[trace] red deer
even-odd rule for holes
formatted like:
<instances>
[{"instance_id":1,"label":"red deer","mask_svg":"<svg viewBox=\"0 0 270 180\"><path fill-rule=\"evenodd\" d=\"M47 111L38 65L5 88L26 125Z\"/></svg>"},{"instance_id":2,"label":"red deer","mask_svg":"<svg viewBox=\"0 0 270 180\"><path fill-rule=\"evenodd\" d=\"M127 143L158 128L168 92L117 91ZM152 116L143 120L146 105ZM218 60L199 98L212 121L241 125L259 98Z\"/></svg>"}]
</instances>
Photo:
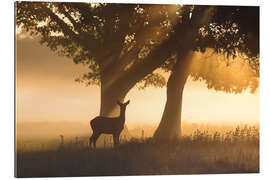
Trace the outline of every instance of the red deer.
<instances>
[{"instance_id":1,"label":"red deer","mask_svg":"<svg viewBox=\"0 0 270 180\"><path fill-rule=\"evenodd\" d=\"M93 131L93 133L91 137L89 139L89 144L91 148L92 142L95 149L96 147L96 142L100 135L103 134L112 134L113 136L114 146L117 146L119 143L119 138L120 134L124 127L125 121L125 116L126 106L129 104L130 100L129 100L125 103L121 104L118 100L117 103L120 107L120 116L118 117L111 117L113 118L98 116L94 118L94 119L90 121L90 125Z\"/></svg>"}]
</instances>

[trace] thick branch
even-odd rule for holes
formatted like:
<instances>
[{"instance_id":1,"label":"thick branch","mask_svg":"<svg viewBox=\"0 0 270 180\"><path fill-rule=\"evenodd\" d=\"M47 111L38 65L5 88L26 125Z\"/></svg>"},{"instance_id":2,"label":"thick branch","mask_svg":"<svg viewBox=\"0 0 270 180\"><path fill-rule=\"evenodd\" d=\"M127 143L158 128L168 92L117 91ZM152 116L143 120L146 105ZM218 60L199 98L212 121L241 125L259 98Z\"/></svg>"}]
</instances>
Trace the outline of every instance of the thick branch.
<instances>
[{"instance_id":1,"label":"thick branch","mask_svg":"<svg viewBox=\"0 0 270 180\"><path fill-rule=\"evenodd\" d=\"M79 34L81 31L80 26L74 19L71 15L69 15L71 14L66 11L66 7L65 3L61 3L59 4L59 8L58 10L65 15L65 16L71 23L74 28L74 30L76 30Z\"/></svg>"},{"instance_id":2,"label":"thick branch","mask_svg":"<svg viewBox=\"0 0 270 180\"><path fill-rule=\"evenodd\" d=\"M196 35L201 24L210 21L206 17L209 11L209 7L207 7L200 10L196 12L196 16L190 22L190 19L182 20L182 23L178 23L175 27L175 33L172 34L169 39L165 40L159 46L152 50L150 54L141 62L134 65L120 77L117 84L120 89L121 83L125 82L128 85L124 85L128 92L135 84L141 80L148 74L152 72L159 67L170 57L175 53L180 55L187 52L192 49L194 39ZM196 21L201 21L196 25L190 23ZM199 16L203 18L203 20L199 20ZM178 37L180 33L181 37Z\"/></svg>"},{"instance_id":3,"label":"thick branch","mask_svg":"<svg viewBox=\"0 0 270 180\"><path fill-rule=\"evenodd\" d=\"M130 90L134 85L142 79L148 74L152 72L163 64L165 60L169 58L175 51L175 39L171 39L166 41L152 51L144 61L133 66L121 76L118 80L119 83L115 83L121 88L121 84L120 81L125 87L126 91Z\"/></svg>"}]
</instances>

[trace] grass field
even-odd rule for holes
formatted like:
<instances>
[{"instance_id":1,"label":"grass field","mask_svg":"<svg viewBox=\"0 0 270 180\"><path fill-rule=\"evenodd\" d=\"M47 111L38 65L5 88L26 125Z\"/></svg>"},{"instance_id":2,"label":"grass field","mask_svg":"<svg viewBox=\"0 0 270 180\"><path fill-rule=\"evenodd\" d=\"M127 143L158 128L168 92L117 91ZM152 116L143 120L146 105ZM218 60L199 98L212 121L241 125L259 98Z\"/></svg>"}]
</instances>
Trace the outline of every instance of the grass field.
<instances>
[{"instance_id":1,"label":"grass field","mask_svg":"<svg viewBox=\"0 0 270 180\"><path fill-rule=\"evenodd\" d=\"M99 147L95 150L90 150L87 145L87 137L80 137L75 141L70 141L61 145L58 140L47 142L49 143L30 147L17 145L17 177L48 177L71 176L88 176L127 175L149 175L172 174L224 173L259 173L259 132L258 128L245 126L241 128L237 127L233 131L219 132L212 132L196 130L191 135L185 135L180 139L168 142L155 142L150 138L133 138L129 140L122 140L121 145L116 148L112 148L112 143L103 139L99 141Z\"/></svg>"}]
</instances>

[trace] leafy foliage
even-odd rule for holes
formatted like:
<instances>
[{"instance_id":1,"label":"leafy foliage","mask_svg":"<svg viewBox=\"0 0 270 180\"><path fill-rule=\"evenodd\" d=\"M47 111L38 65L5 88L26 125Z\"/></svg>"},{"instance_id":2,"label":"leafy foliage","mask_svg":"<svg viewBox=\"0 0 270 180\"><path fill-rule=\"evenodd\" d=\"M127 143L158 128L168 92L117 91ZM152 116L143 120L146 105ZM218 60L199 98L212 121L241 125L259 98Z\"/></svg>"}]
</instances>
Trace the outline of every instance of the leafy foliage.
<instances>
[{"instance_id":1,"label":"leafy foliage","mask_svg":"<svg viewBox=\"0 0 270 180\"><path fill-rule=\"evenodd\" d=\"M16 25L29 32L33 35L39 35L41 38L41 42L59 54L73 59L74 62L83 64L89 67L89 71L76 81L85 83L88 85L94 84L98 86L103 78L110 78L116 74L122 76L126 71L137 72L132 68L138 66L142 69L149 60L154 61L158 59L151 59L151 53L153 53L166 42L170 42L172 46L162 49L163 53L168 53L168 58L162 60L161 68L166 72L172 71L173 67L185 49L185 43L190 44L192 50L204 53L209 49L213 49L216 54L221 54L226 56L226 61L231 58L241 57L246 60L255 73L251 75L259 76L259 8L255 7L225 6L159 5L134 4L77 3L51 2L16 2ZM244 81L232 80L229 84L225 84L224 79L217 77L218 72L212 76L206 72L192 72L190 75L196 80L201 79L205 79L208 87L227 92L240 92L248 87L256 88L258 83L256 78L248 78ZM165 85L166 79L163 74L153 73L151 69L145 77L139 80L138 88L142 89L148 86L161 87ZM193 33L188 42L183 41L187 34L192 32ZM205 63L213 63L206 60Z\"/></svg>"},{"instance_id":2,"label":"leafy foliage","mask_svg":"<svg viewBox=\"0 0 270 180\"><path fill-rule=\"evenodd\" d=\"M212 20L209 24L203 26L199 29L199 33L196 42L197 47L200 51L204 52L206 48L210 48L214 49L218 53L223 53L229 56L237 57L238 53L243 53L249 57L258 57L259 51L259 7L244 7L238 6L233 7L219 6L214 9L215 11Z\"/></svg>"},{"instance_id":3,"label":"leafy foliage","mask_svg":"<svg viewBox=\"0 0 270 180\"><path fill-rule=\"evenodd\" d=\"M162 42L166 35L172 28L172 24L170 21L172 14L167 10L170 8L178 8L171 5L155 5L151 6L147 5L128 4L78 3L50 2L16 2L16 20L17 26L28 31L33 35L39 35L41 38L41 43L47 45L51 50L55 51L60 55L66 56L73 59L76 64L81 63L89 67L89 72L83 75L81 79L76 80L80 82L84 82L89 85L92 84L100 84L101 77L108 71L113 70L121 75L121 71L125 71L127 65L137 63L138 59L143 59L154 46Z\"/></svg>"},{"instance_id":4,"label":"leafy foliage","mask_svg":"<svg viewBox=\"0 0 270 180\"><path fill-rule=\"evenodd\" d=\"M150 86L157 87L164 87L166 85L166 81L165 77L158 73L152 73L148 75L140 82L138 84L137 82L137 86L139 90L141 90L145 89L145 88Z\"/></svg>"},{"instance_id":5,"label":"leafy foliage","mask_svg":"<svg viewBox=\"0 0 270 180\"><path fill-rule=\"evenodd\" d=\"M207 89L213 89L217 91L222 91L228 93L240 93L244 90L250 90L251 94L255 92L259 85L257 74L257 72L253 70L249 63L244 60L244 59L239 57L233 58L232 57L228 58L226 56L220 55L219 56L212 50L207 49L205 53L194 53L191 64L189 70L190 75L193 80L197 80L204 81L207 85Z\"/></svg>"}]
</instances>

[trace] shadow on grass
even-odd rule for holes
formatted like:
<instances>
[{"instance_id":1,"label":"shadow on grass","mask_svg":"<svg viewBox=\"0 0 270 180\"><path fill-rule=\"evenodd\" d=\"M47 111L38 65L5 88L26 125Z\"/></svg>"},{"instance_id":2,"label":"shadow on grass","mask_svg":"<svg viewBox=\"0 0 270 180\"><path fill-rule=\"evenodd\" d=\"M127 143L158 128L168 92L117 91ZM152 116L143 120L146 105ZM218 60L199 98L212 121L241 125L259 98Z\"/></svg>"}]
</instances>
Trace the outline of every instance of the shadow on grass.
<instances>
[{"instance_id":1,"label":"shadow on grass","mask_svg":"<svg viewBox=\"0 0 270 180\"><path fill-rule=\"evenodd\" d=\"M52 177L85 176L107 176L138 175L159 175L182 174L200 174L223 173L259 173L259 144L258 140L254 141L240 141L228 142L198 139L192 139L187 137L180 140L168 142L156 143L151 139L142 140L138 139L133 139L120 145L118 148L99 148L95 150L91 150L86 146L77 146L73 144L57 150L43 150L28 152L17 152L17 177Z\"/></svg>"}]
</instances>

